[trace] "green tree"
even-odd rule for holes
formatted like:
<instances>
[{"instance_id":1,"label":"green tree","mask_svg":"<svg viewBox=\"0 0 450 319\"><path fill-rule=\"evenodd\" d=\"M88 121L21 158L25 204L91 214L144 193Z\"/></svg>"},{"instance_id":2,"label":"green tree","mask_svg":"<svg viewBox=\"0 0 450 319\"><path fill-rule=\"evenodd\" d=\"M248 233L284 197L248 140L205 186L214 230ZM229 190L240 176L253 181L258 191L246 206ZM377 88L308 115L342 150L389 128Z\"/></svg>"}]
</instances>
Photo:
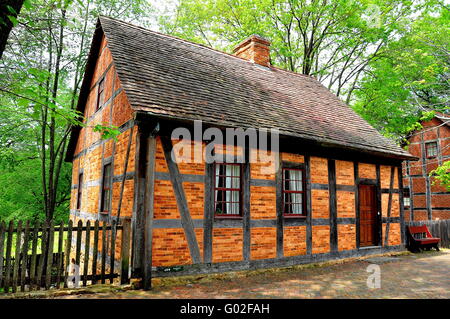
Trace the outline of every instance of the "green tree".
<instances>
[{"instance_id":1,"label":"green tree","mask_svg":"<svg viewBox=\"0 0 450 319\"><path fill-rule=\"evenodd\" d=\"M436 169L431 172L430 171L430 176L433 176L442 186L446 187L447 191L450 191L450 161L448 161Z\"/></svg>"},{"instance_id":2,"label":"green tree","mask_svg":"<svg viewBox=\"0 0 450 319\"><path fill-rule=\"evenodd\" d=\"M1 59L10 32L13 27L17 22L17 17L19 14L25 0L4 0L0 5L0 59ZM26 4L28 7L29 3L27 0Z\"/></svg>"},{"instance_id":3,"label":"green tree","mask_svg":"<svg viewBox=\"0 0 450 319\"><path fill-rule=\"evenodd\" d=\"M23 174L35 178L29 192L35 193L24 196L18 194L17 199L34 198L36 211L40 211L39 218L49 220L55 218L55 211L68 213L67 201L70 196L70 166L63 161L67 146L68 137L73 125L80 125L80 116L75 109L78 94L90 41L98 15L103 13L113 16L119 16L125 20L142 19L147 13L147 1L101 0L74 1L70 0L36 0L22 11L18 19L16 27L12 30L9 43L0 66L0 158L6 179L12 180L14 175L20 180L24 169L33 167L34 171L31 175ZM0 203L9 203L10 211L16 206L11 204L11 197L0 193ZM95 127L107 133L115 133L115 129L101 126ZM11 191L21 192L20 183L15 183L17 187L11 186ZM36 213L31 212L20 216L29 216ZM23 209L31 207L24 203ZM18 217L17 210L12 215Z\"/></svg>"},{"instance_id":4,"label":"green tree","mask_svg":"<svg viewBox=\"0 0 450 319\"><path fill-rule=\"evenodd\" d=\"M369 69L360 82L353 108L374 126L386 135L400 140L413 130L421 127L418 121L432 110L444 113L449 110L449 94L450 30L450 15L448 9L441 7L438 12L426 12L417 19L401 35L398 40L390 42L380 53L380 58L370 63Z\"/></svg>"},{"instance_id":5,"label":"green tree","mask_svg":"<svg viewBox=\"0 0 450 319\"><path fill-rule=\"evenodd\" d=\"M181 0L174 16L163 16L160 20L162 28L165 32L221 49L230 51L232 47L251 34L256 33L271 40L272 63L282 68L313 76L349 103L359 78L366 69L368 64L379 57L380 50L389 42L408 21L413 11L421 9L422 3L398 0L354 1L340 0L313 0L309 1L291 0Z\"/></svg>"}]
</instances>

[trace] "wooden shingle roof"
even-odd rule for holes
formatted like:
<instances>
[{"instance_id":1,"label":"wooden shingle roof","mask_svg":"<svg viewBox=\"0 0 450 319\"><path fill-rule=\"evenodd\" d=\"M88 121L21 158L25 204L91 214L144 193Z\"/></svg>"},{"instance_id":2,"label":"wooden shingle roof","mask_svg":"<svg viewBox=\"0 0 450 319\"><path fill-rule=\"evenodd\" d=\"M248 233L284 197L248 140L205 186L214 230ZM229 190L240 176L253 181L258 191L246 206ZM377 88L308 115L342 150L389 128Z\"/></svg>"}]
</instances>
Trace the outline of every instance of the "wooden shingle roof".
<instances>
[{"instance_id":1,"label":"wooden shingle roof","mask_svg":"<svg viewBox=\"0 0 450 319\"><path fill-rule=\"evenodd\" d=\"M401 159L411 158L410 154L390 140L384 137L318 81L311 77L273 67L267 68L228 54L197 44L155 32L110 18L100 17L99 24L105 35L123 88L133 109L161 118L193 121L200 120L206 123L223 127L262 128L278 128L283 135L340 146L364 152L375 152L383 156Z\"/></svg>"}]
</instances>

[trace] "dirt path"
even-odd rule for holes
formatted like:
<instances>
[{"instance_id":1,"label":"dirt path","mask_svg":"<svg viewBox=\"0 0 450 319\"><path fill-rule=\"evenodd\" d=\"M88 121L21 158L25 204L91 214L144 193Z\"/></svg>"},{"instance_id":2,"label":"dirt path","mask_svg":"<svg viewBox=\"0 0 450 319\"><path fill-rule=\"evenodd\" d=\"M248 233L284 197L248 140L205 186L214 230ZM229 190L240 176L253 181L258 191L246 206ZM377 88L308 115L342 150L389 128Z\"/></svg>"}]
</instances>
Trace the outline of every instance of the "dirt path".
<instances>
[{"instance_id":1,"label":"dirt path","mask_svg":"<svg viewBox=\"0 0 450 319\"><path fill-rule=\"evenodd\" d=\"M176 285L165 287L156 287L149 292L129 290L117 292L63 296L58 298L180 298L184 299L195 298L356 298L450 298L450 250L438 253L426 253L384 258L372 258L345 263L313 268L288 270L280 272L265 272L255 275L244 277L229 278L222 280L217 279L207 282L201 282L184 285ZM381 287L377 289L370 289L367 285L367 278L372 273L367 272L367 267L371 264L378 264L381 272Z\"/></svg>"}]
</instances>

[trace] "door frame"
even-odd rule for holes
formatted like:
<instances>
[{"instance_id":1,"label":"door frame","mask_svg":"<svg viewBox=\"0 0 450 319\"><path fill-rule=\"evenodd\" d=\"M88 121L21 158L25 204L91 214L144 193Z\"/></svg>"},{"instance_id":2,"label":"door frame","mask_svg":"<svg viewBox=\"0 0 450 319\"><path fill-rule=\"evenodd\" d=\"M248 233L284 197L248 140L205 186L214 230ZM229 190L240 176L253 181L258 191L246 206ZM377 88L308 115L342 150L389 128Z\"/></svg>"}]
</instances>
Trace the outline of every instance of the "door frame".
<instances>
[{"instance_id":1,"label":"door frame","mask_svg":"<svg viewBox=\"0 0 450 319\"><path fill-rule=\"evenodd\" d=\"M355 195L356 201L356 245L357 249L366 249L372 247L382 247L382 218L381 207L382 209L381 202L381 187L379 182L379 178L377 179L366 179L360 178L356 186L356 197ZM376 243L372 246L368 246L360 247L360 205L359 186L361 185L366 185L375 186L376 202L378 230L377 234Z\"/></svg>"}]
</instances>

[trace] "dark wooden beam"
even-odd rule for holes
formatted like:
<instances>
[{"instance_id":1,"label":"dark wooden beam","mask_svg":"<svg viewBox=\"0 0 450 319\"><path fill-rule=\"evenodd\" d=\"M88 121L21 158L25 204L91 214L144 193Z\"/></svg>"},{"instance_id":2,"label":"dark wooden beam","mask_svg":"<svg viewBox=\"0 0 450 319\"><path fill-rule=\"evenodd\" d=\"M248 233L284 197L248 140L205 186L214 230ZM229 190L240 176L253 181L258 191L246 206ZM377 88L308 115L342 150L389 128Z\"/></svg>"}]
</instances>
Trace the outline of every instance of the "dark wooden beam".
<instances>
[{"instance_id":1,"label":"dark wooden beam","mask_svg":"<svg viewBox=\"0 0 450 319\"><path fill-rule=\"evenodd\" d=\"M173 147L171 139L163 135L161 138L162 145L164 150L165 158L169 171L172 184L181 218L181 222L183 227L193 264L197 264L202 262L198 243L196 237L193 223L188 206L187 201L182 182L182 178L177 163L172 160L172 151Z\"/></svg>"},{"instance_id":2,"label":"dark wooden beam","mask_svg":"<svg viewBox=\"0 0 450 319\"><path fill-rule=\"evenodd\" d=\"M152 264L151 255L151 248L153 221L153 198L155 174L156 137L159 127L159 123L144 123L136 121L138 127L136 136L135 157L134 200L132 222L132 234L133 238L132 243L132 278L142 278L147 280L146 285L151 285L151 268Z\"/></svg>"},{"instance_id":3,"label":"dark wooden beam","mask_svg":"<svg viewBox=\"0 0 450 319\"><path fill-rule=\"evenodd\" d=\"M136 135L135 158L135 167L134 190L134 200L132 222L132 238L133 236L132 245L132 254L131 258L132 262L132 277L139 277L141 274L142 258L143 254L142 252L144 240L144 204L145 182L145 165L147 141L140 128L139 128Z\"/></svg>"},{"instance_id":4,"label":"dark wooden beam","mask_svg":"<svg viewBox=\"0 0 450 319\"><path fill-rule=\"evenodd\" d=\"M245 155L245 159L243 165L243 191L243 206L243 224L243 258L245 261L250 260L251 248L251 233L250 198L250 153L248 139L246 139Z\"/></svg>"},{"instance_id":5,"label":"dark wooden beam","mask_svg":"<svg viewBox=\"0 0 450 319\"><path fill-rule=\"evenodd\" d=\"M397 169L398 182L399 194L399 205L400 213L401 239L401 243L405 245L405 229L404 208L403 187L402 165L399 165Z\"/></svg>"},{"instance_id":6,"label":"dark wooden beam","mask_svg":"<svg viewBox=\"0 0 450 319\"><path fill-rule=\"evenodd\" d=\"M421 139L420 146L421 144L422 162L422 173L425 179L426 185L426 207L428 218L428 220L432 220L432 210L431 205L432 207L431 198L431 185L430 178L427 172L427 163L426 150L424 138L424 134L425 133L421 132Z\"/></svg>"},{"instance_id":7,"label":"dark wooden beam","mask_svg":"<svg viewBox=\"0 0 450 319\"><path fill-rule=\"evenodd\" d=\"M310 158L309 154L304 156L305 166L306 191L306 210L307 208L306 217L306 245L307 255L312 255L312 205L311 182L311 169Z\"/></svg>"},{"instance_id":8,"label":"dark wooden beam","mask_svg":"<svg viewBox=\"0 0 450 319\"><path fill-rule=\"evenodd\" d=\"M147 290L151 288L151 280L152 276L151 272L152 268L152 244L153 226L154 204L154 191L156 152L156 136L150 135L147 139L146 155L145 176L144 208L144 216L143 220L144 230L144 246L142 262L143 278L143 289Z\"/></svg>"},{"instance_id":9,"label":"dark wooden beam","mask_svg":"<svg viewBox=\"0 0 450 319\"><path fill-rule=\"evenodd\" d=\"M214 164L210 163L205 163L204 190L204 210L203 233L203 255L204 263L212 263L212 243L213 229L214 207L214 191L213 193Z\"/></svg>"},{"instance_id":10,"label":"dark wooden beam","mask_svg":"<svg viewBox=\"0 0 450 319\"><path fill-rule=\"evenodd\" d=\"M395 166L391 166L390 175L390 183L388 199L387 218L385 231L385 235L384 246L388 246L389 239L390 221L392 206L393 189L394 185L395 170Z\"/></svg>"},{"instance_id":11,"label":"dark wooden beam","mask_svg":"<svg viewBox=\"0 0 450 319\"><path fill-rule=\"evenodd\" d=\"M120 258L121 264L121 276L120 274L121 281L121 285L130 283L129 277L130 279L129 272L130 259L129 257L130 249L131 227L131 221L129 218L125 218L122 223L123 227L122 229L121 248L121 254Z\"/></svg>"},{"instance_id":12,"label":"dark wooden beam","mask_svg":"<svg viewBox=\"0 0 450 319\"><path fill-rule=\"evenodd\" d=\"M359 183L360 185L359 176L359 163L355 161L354 164L354 173L355 193L355 203L356 231L356 248L359 249L360 247L360 212L359 191Z\"/></svg>"},{"instance_id":13,"label":"dark wooden beam","mask_svg":"<svg viewBox=\"0 0 450 319\"><path fill-rule=\"evenodd\" d=\"M380 166L378 163L376 166L376 189L377 199L378 229L378 245L382 245L382 212L381 214L382 207L382 203L381 194L382 196L381 189L381 179Z\"/></svg>"},{"instance_id":14,"label":"dark wooden beam","mask_svg":"<svg viewBox=\"0 0 450 319\"><path fill-rule=\"evenodd\" d=\"M123 195L125 186L126 176L127 171L131 147L133 138L134 126L131 129L129 134L130 134L127 147L126 154L124 162L123 173L122 177L121 184L119 199L117 211L116 215L118 220L120 219L121 207L122 207Z\"/></svg>"},{"instance_id":15,"label":"dark wooden beam","mask_svg":"<svg viewBox=\"0 0 450 319\"><path fill-rule=\"evenodd\" d=\"M330 248L332 252L336 252L338 249L338 238L337 215L337 208L336 185L336 171L335 160L329 159L328 162L328 172L329 194L329 207L330 229Z\"/></svg>"},{"instance_id":16,"label":"dark wooden beam","mask_svg":"<svg viewBox=\"0 0 450 319\"><path fill-rule=\"evenodd\" d=\"M413 180L411 174L411 168L410 161L406 161L407 169L407 173L409 177L409 181L410 201L410 221L414 221L414 199Z\"/></svg>"},{"instance_id":17,"label":"dark wooden beam","mask_svg":"<svg viewBox=\"0 0 450 319\"><path fill-rule=\"evenodd\" d=\"M276 245L277 257L280 258L284 256L283 237L283 215L282 180L282 169L284 164L281 160L281 152L276 153L275 165L276 173L275 171L276 189L276 216L277 220L276 225Z\"/></svg>"}]
</instances>

